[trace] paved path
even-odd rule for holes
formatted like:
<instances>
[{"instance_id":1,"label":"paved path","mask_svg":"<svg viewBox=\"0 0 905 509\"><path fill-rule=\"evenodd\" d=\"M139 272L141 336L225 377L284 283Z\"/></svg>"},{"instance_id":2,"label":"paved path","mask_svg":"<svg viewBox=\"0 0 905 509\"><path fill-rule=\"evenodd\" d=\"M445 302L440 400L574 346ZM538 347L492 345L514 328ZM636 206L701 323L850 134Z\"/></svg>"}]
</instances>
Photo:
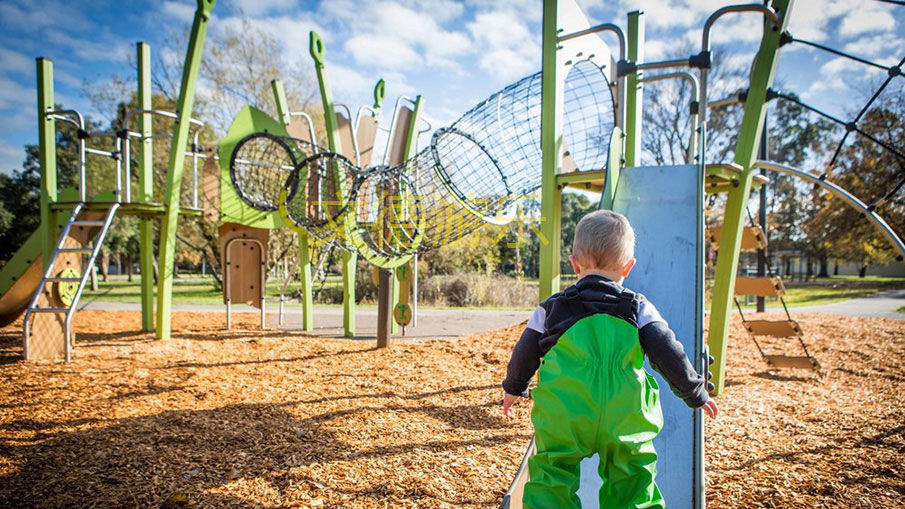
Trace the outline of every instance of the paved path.
<instances>
[{"instance_id":1,"label":"paved path","mask_svg":"<svg viewBox=\"0 0 905 509\"><path fill-rule=\"evenodd\" d=\"M419 312L417 327L406 327L405 337L412 339L455 337L460 335L502 328L525 321L531 315L529 311L484 310L474 309L439 309L421 308ZM827 313L861 317L881 317L905 321L905 313L897 313L897 309L905 305L905 289L879 293L873 296L817 306L790 307L791 314L804 313ZM314 334L329 337L343 337L342 323L343 314L341 306L314 306ZM376 337L377 308L373 306L358 306L357 317L357 339L372 339ZM297 330L301 329L301 308L295 302L285 305L283 329ZM135 311L141 310L138 304L89 301L82 309L124 310ZM174 305L174 311L205 312L216 312L225 313L225 305ZM278 327L277 305L268 303L268 326ZM235 312L260 312L255 308L242 305L233 307ZM782 312L779 308L768 308L768 312Z\"/></svg>"},{"instance_id":2,"label":"paved path","mask_svg":"<svg viewBox=\"0 0 905 509\"><path fill-rule=\"evenodd\" d=\"M470 309L430 309L420 308L417 327L406 327L405 338L412 339L454 337L466 334L498 329L525 321L530 315L530 311L486 310ZM341 306L314 306L314 334L324 337L343 337L343 311ZM376 306L358 305L356 316L356 339L372 339L376 338L377 310ZM301 309L298 303L287 303L284 309L284 329L301 330ZM131 303L117 303L93 301L84 305L81 309L140 311L140 305ZM173 305L173 311L204 312L216 312L225 313L225 305ZM267 315L268 327L278 327L278 305L268 302ZM259 309L244 305L235 305L234 312L248 312L259 313ZM403 337L400 333L395 337Z\"/></svg>"},{"instance_id":3,"label":"paved path","mask_svg":"<svg viewBox=\"0 0 905 509\"><path fill-rule=\"evenodd\" d=\"M900 320L905 320L905 313L898 313L897 309L905 306L905 289L882 292L866 297L852 299L845 301L817 306L803 306L790 308L791 314L800 313L823 313L840 314L859 317L879 317Z\"/></svg>"}]
</instances>

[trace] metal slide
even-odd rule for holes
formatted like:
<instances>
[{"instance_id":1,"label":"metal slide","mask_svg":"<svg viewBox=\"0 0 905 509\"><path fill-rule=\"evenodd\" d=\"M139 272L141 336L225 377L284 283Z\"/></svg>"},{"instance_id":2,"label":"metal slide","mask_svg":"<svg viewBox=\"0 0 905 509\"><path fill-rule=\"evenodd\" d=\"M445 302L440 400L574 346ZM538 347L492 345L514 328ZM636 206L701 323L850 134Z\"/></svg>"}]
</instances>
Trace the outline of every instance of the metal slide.
<instances>
[{"instance_id":1,"label":"metal slide","mask_svg":"<svg viewBox=\"0 0 905 509\"><path fill-rule=\"evenodd\" d=\"M692 361L702 370L705 347L697 318L696 271L697 243L702 242L695 211L697 207L697 166L676 166L672 167L628 167L621 173L613 209L627 215L637 234L636 265L625 284L630 288L643 294L654 303L675 332ZM654 375L660 387L661 404L664 416L664 427L654 442L659 457L657 481L669 508L703 508L703 431L701 411L690 409L672 394L664 380L647 365L648 372ZM581 478L578 494L584 508L598 508L598 492L601 482L597 473L597 456L584 460L581 465ZM521 494L528 477L527 460L535 445L532 440L525 459L501 507L522 508Z\"/></svg>"},{"instance_id":2,"label":"metal slide","mask_svg":"<svg viewBox=\"0 0 905 509\"><path fill-rule=\"evenodd\" d=\"M24 313L41 280L42 274L42 248L40 234L40 229L31 235L25 243L3 267L0 271L0 327L8 325L13 322Z\"/></svg>"}]
</instances>

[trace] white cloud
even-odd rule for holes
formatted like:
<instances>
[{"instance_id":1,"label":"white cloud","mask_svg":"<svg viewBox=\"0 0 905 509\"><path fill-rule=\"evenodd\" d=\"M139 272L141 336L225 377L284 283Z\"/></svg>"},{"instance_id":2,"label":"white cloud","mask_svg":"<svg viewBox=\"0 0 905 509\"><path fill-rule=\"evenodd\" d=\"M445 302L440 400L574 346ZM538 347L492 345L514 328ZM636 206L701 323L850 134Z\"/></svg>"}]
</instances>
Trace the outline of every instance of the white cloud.
<instances>
[{"instance_id":1,"label":"white cloud","mask_svg":"<svg viewBox=\"0 0 905 509\"><path fill-rule=\"evenodd\" d=\"M845 51L864 58L892 58L896 61L905 54L905 38L894 33L884 33L878 35L870 36L866 36L846 44L843 48Z\"/></svg>"},{"instance_id":2,"label":"white cloud","mask_svg":"<svg viewBox=\"0 0 905 509\"><path fill-rule=\"evenodd\" d=\"M421 56L412 46L392 35L378 35L360 35L352 37L346 41L344 48L359 64L387 69L408 69L416 67L422 60Z\"/></svg>"},{"instance_id":3,"label":"white cloud","mask_svg":"<svg viewBox=\"0 0 905 509\"><path fill-rule=\"evenodd\" d=\"M5 72L10 72L19 74L30 77L34 75L35 69L35 60L23 54L6 48L0 47L0 68Z\"/></svg>"},{"instance_id":4,"label":"white cloud","mask_svg":"<svg viewBox=\"0 0 905 509\"><path fill-rule=\"evenodd\" d=\"M539 42L522 20L513 13L508 11L481 12L467 26L477 45L476 50L480 67L499 79L514 79L538 70L541 50Z\"/></svg>"},{"instance_id":5,"label":"white cloud","mask_svg":"<svg viewBox=\"0 0 905 509\"><path fill-rule=\"evenodd\" d=\"M50 29L45 32L45 39L54 44L68 48L78 57L90 61L105 61L121 63L128 60L130 53L129 45L123 41L115 40L100 41L96 38L79 39L56 29Z\"/></svg>"},{"instance_id":6,"label":"white cloud","mask_svg":"<svg viewBox=\"0 0 905 509\"><path fill-rule=\"evenodd\" d=\"M24 86L17 82L6 77L0 76L0 109L7 109L18 108L25 104L31 104L35 102L36 98L35 90Z\"/></svg>"},{"instance_id":7,"label":"white cloud","mask_svg":"<svg viewBox=\"0 0 905 509\"><path fill-rule=\"evenodd\" d=\"M13 145L2 140L0 140L0 173L7 173L11 170L21 168L21 165L25 158L25 155L23 147Z\"/></svg>"},{"instance_id":8,"label":"white cloud","mask_svg":"<svg viewBox=\"0 0 905 509\"><path fill-rule=\"evenodd\" d=\"M295 7L297 4L297 0L231 0L229 3L233 8L250 16L254 16L266 14L273 12L282 11Z\"/></svg>"},{"instance_id":9,"label":"white cloud","mask_svg":"<svg viewBox=\"0 0 905 509\"><path fill-rule=\"evenodd\" d=\"M840 28L840 33L847 36L878 31L892 30L895 26L895 20L885 7L871 4L863 8L851 11L843 18Z\"/></svg>"},{"instance_id":10,"label":"white cloud","mask_svg":"<svg viewBox=\"0 0 905 509\"><path fill-rule=\"evenodd\" d=\"M191 4L169 0L163 2L161 5L161 9L163 13L184 23L190 23L194 20L195 7Z\"/></svg>"}]
</instances>

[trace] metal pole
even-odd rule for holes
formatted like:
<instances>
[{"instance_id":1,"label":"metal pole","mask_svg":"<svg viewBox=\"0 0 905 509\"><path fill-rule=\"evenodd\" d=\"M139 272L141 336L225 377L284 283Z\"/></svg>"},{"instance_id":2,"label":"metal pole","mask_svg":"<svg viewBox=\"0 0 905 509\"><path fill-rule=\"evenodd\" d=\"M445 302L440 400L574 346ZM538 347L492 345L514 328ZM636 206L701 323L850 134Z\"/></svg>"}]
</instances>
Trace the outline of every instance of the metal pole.
<instances>
[{"instance_id":1,"label":"metal pole","mask_svg":"<svg viewBox=\"0 0 905 509\"><path fill-rule=\"evenodd\" d=\"M759 214L758 221L764 233L765 238L768 242L767 211L767 184L763 183L760 189L759 204ZM767 118L765 117L760 141L759 156L759 160L768 160L768 135ZM766 265L767 249L766 247L759 252L757 263L757 276L761 278L766 276ZM765 297L758 296L756 306L757 312L765 312ZM761 168L760 172L762 175L766 174L766 170Z\"/></svg>"},{"instance_id":2,"label":"metal pole","mask_svg":"<svg viewBox=\"0 0 905 509\"><path fill-rule=\"evenodd\" d=\"M386 348L390 346L390 321L392 321L391 296L391 290L390 285L393 278L393 271L386 269L379 269L378 282L378 302L377 337L377 348Z\"/></svg>"}]
</instances>

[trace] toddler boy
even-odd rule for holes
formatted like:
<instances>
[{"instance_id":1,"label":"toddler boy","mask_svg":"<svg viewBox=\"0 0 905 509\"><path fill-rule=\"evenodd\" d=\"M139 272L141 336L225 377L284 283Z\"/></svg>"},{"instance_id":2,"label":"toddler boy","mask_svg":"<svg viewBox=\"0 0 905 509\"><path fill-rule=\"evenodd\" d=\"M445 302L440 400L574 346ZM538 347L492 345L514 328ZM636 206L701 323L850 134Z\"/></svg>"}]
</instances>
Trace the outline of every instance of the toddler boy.
<instances>
[{"instance_id":1,"label":"toddler boy","mask_svg":"<svg viewBox=\"0 0 905 509\"><path fill-rule=\"evenodd\" d=\"M576 229L570 261L579 279L576 284L549 298L536 308L513 351L504 381L504 413L509 417L511 405L526 391L529 382L539 368L537 387L531 393L534 405L530 416L535 429L536 454L529 459L530 480L524 488L523 506L534 508L565 508L581 506L577 494L580 461L597 453L600 459L599 473L604 482L600 492L600 507L663 508L665 503L654 481L656 474L656 454L652 441L663 426L657 381L643 370L644 355L648 356L651 366L665 378L676 396L692 408L702 407L707 414L715 418L718 409L705 390L706 379L697 373L673 333L650 301L620 285L634 266L634 231L625 216L603 209L584 216Z\"/></svg>"}]
</instances>

